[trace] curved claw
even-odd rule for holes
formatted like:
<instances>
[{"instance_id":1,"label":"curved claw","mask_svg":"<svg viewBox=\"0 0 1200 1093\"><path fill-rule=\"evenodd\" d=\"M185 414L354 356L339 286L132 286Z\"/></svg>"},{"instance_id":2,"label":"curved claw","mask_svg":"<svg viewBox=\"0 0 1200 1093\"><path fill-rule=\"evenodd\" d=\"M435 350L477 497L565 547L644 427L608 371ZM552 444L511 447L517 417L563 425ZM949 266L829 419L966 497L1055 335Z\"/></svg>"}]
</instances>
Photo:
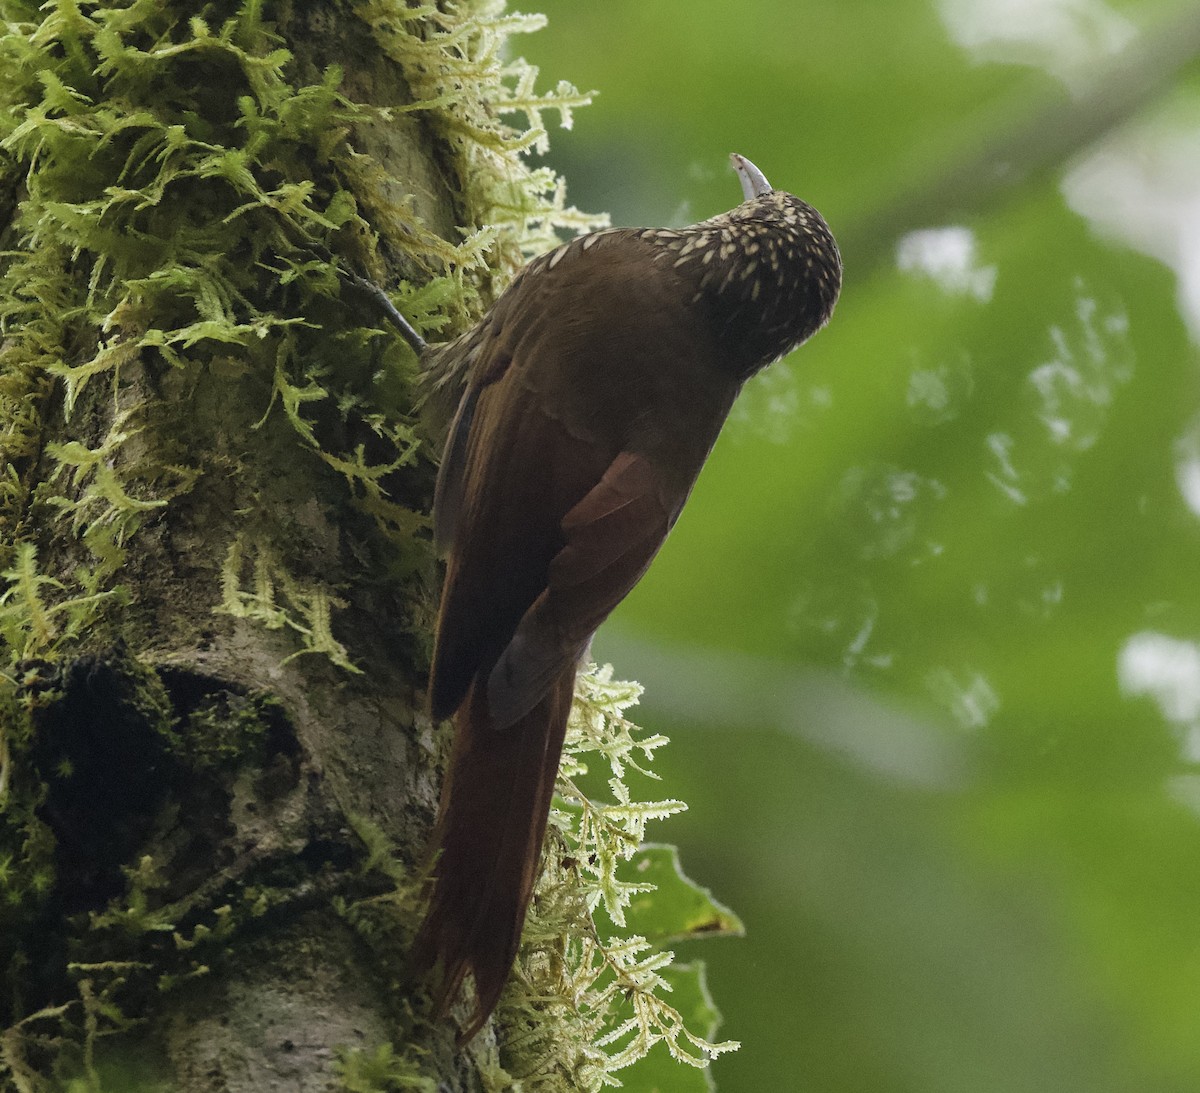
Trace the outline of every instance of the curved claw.
<instances>
[{"instance_id":1,"label":"curved claw","mask_svg":"<svg viewBox=\"0 0 1200 1093\"><path fill-rule=\"evenodd\" d=\"M750 200L774 189L760 170L747 158L734 152L730 157L733 166L740 178L745 200Z\"/></svg>"}]
</instances>

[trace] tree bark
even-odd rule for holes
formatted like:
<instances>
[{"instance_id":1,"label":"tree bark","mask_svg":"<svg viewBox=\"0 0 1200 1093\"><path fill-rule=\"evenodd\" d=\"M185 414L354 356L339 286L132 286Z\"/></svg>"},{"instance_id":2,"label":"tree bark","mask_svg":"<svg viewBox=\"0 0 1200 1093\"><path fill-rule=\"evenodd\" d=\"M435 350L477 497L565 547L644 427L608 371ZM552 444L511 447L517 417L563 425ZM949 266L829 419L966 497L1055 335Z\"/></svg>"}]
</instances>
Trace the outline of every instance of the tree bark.
<instances>
[{"instance_id":1,"label":"tree bark","mask_svg":"<svg viewBox=\"0 0 1200 1093\"><path fill-rule=\"evenodd\" d=\"M416 362L337 272L339 266L404 284L417 321L438 313L459 325L519 252L522 219L507 234L471 239L498 188L507 185L536 211L517 146L487 99L502 83L483 46L495 3L444 11L395 3L14 3L6 3L4 197L4 340L0 350L0 558L4 651L0 699L0 973L0 1074L8 1089L35 1090L82 1075L106 1088L241 1091L381 1088L479 1089L495 1054L457 1051L451 1028L425 1024L403 964L418 910L416 871L434 815L443 738L425 718L423 690L437 574L427 531L436 444L414 413ZM450 72L477 70L481 87Z\"/></svg>"}]
</instances>

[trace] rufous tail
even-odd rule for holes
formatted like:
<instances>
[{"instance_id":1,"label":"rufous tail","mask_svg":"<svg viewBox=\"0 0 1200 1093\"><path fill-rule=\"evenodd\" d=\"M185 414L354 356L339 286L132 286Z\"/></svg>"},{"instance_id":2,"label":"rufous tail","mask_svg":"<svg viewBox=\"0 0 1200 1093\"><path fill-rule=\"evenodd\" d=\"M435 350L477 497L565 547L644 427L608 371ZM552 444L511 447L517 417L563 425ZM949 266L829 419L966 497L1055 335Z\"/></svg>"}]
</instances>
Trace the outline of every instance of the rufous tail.
<instances>
[{"instance_id":1,"label":"rufous tail","mask_svg":"<svg viewBox=\"0 0 1200 1093\"><path fill-rule=\"evenodd\" d=\"M473 976L476 1000L474 1012L459 1041L466 1042L480 1030L497 1004L515 957L538 866L574 688L574 666L556 679L538 705L511 725L497 729L488 717L486 683L475 682L455 716L455 739L433 844L438 851L431 902L414 949L417 971L440 967L441 981L435 995L435 1019L444 1016L469 971Z\"/></svg>"}]
</instances>

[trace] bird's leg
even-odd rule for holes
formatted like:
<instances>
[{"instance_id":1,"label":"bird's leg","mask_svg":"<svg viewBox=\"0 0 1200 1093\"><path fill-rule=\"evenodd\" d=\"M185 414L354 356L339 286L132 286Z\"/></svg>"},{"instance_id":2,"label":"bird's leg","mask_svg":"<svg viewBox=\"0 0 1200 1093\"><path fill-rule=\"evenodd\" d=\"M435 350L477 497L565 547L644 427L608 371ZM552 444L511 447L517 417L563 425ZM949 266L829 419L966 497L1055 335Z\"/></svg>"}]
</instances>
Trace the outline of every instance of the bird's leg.
<instances>
[{"instance_id":1,"label":"bird's leg","mask_svg":"<svg viewBox=\"0 0 1200 1093\"><path fill-rule=\"evenodd\" d=\"M398 310L380 286L370 280L339 266L339 272L342 277L361 292L370 297L384 315L419 358L428 347L427 343Z\"/></svg>"}]
</instances>

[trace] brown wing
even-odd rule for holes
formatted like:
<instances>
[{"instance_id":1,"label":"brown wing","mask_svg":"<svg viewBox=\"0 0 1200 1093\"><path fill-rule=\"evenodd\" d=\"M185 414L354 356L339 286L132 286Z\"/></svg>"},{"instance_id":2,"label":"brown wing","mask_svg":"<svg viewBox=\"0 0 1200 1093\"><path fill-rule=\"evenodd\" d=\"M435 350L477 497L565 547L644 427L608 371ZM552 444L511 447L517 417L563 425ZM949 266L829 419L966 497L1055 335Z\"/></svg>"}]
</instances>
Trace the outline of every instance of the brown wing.
<instances>
[{"instance_id":1,"label":"brown wing","mask_svg":"<svg viewBox=\"0 0 1200 1093\"><path fill-rule=\"evenodd\" d=\"M550 562L563 545L562 517L603 473L602 455L572 435L523 391L515 372L511 371L500 380L476 393L469 438L464 446L462 484L454 488L460 498L443 591L431 683L431 709L435 718L449 717L462 703L475 676L489 670L511 638L523 615L545 587Z\"/></svg>"},{"instance_id":2,"label":"brown wing","mask_svg":"<svg viewBox=\"0 0 1200 1093\"><path fill-rule=\"evenodd\" d=\"M495 724L509 724L536 703L556 671L578 658L591 634L642 575L678 513L736 392L736 383L700 354L696 318L663 323L680 296L639 283L634 274L645 267L644 242L614 233L589 251L577 244L561 259L533 265L495 306L477 361L475 377L458 413L438 486L437 536L450 546L430 689L432 714L440 720L458 710L475 678L488 679L488 698Z\"/></svg>"},{"instance_id":3,"label":"brown wing","mask_svg":"<svg viewBox=\"0 0 1200 1093\"><path fill-rule=\"evenodd\" d=\"M523 617L488 679L488 701L496 725L510 725L532 709L565 666L578 660L596 629L642 577L674 522L685 497L671 497L654 466L642 455L621 451L598 483L561 521L566 543L549 564L546 586Z\"/></svg>"},{"instance_id":4,"label":"brown wing","mask_svg":"<svg viewBox=\"0 0 1200 1093\"><path fill-rule=\"evenodd\" d=\"M481 388L473 385L462 398L449 430L436 484L434 503L434 543L438 557L444 557L452 547L463 500L467 451L474 414Z\"/></svg>"},{"instance_id":5,"label":"brown wing","mask_svg":"<svg viewBox=\"0 0 1200 1093\"><path fill-rule=\"evenodd\" d=\"M481 331L474 332L447 350L451 352L462 352L475 359L476 367L450 426L437 479L434 502L434 543L439 556L446 556L454 540L468 475L468 450L476 408L480 395L487 387L503 378L512 364L512 357L495 333L500 327L494 322ZM453 367L448 361L442 368L449 369Z\"/></svg>"}]
</instances>

